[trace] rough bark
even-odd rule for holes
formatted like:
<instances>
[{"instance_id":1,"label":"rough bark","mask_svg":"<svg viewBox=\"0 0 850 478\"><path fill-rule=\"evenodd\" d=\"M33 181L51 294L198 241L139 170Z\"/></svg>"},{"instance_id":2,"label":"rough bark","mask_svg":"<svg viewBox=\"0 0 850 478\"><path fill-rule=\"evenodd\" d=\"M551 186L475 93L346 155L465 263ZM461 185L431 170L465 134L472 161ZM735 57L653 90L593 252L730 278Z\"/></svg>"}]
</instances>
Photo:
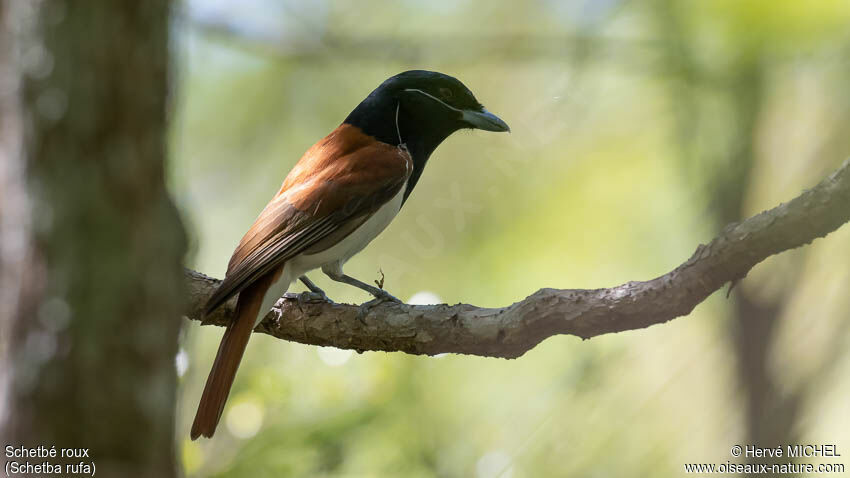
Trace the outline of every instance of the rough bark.
<instances>
[{"instance_id":1,"label":"rough bark","mask_svg":"<svg viewBox=\"0 0 850 478\"><path fill-rule=\"evenodd\" d=\"M0 4L0 364L8 363L13 318L20 311L32 308L28 302L32 294L26 281L21 280L27 267L27 259L30 255L30 230L28 218L29 204L24 185L24 172L21 154L22 140L20 132L18 92L19 80L14 64L13 35L10 9L7 4ZM10 377L8 367L0 367L0 431L7 418L7 395Z\"/></svg>"},{"instance_id":2,"label":"rough bark","mask_svg":"<svg viewBox=\"0 0 850 478\"><path fill-rule=\"evenodd\" d=\"M402 351L407 353L432 355L447 352L509 358L518 357L548 337L560 334L574 335L585 339L603 334L646 327L689 314L693 308L725 284L743 279L751 268L771 255L804 245L835 230L850 219L850 161L846 161L840 168L815 187L792 200L740 222L730 224L707 245L700 245L688 260L667 274L645 282L629 282L613 288L588 290L578 289L541 289L524 300L503 308L481 308L466 304L421 306L384 304L372 310L363 324L357 320L358 308L351 305L316 303L301 304L293 300L282 300L255 330L279 338L303 343L361 350ZM220 281L187 269L186 277L190 295L189 319L201 320L202 305ZM233 311L234 300L202 320L207 324L226 325Z\"/></svg>"},{"instance_id":3,"label":"rough bark","mask_svg":"<svg viewBox=\"0 0 850 478\"><path fill-rule=\"evenodd\" d=\"M165 477L177 475L174 441L175 366L180 313L185 295L181 264L186 241L176 210L165 189L164 168L166 145L169 9L168 0L138 2L10 1L3 4L14 17L2 23L17 27L14 37L17 59L12 67L20 82L20 122L24 139L22 153L11 158L26 180L15 179L31 200L32 233L27 242L32 251L16 281L35 283L30 299L2 318L4 331L10 329L9 354L8 421L2 429L3 445L88 449L88 458L29 460L38 463L94 462L98 476Z\"/></svg>"}]
</instances>

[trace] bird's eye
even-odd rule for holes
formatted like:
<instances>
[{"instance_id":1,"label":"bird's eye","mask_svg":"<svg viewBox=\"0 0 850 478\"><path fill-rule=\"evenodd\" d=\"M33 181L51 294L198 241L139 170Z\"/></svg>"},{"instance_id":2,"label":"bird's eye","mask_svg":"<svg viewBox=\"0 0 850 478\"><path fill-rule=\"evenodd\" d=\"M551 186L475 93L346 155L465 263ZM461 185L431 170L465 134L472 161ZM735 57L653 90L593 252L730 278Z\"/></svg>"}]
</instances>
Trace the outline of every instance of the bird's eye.
<instances>
[{"instance_id":1,"label":"bird's eye","mask_svg":"<svg viewBox=\"0 0 850 478\"><path fill-rule=\"evenodd\" d=\"M451 99L453 95L453 93L451 89L443 87L439 89L440 96L444 99L447 100Z\"/></svg>"}]
</instances>

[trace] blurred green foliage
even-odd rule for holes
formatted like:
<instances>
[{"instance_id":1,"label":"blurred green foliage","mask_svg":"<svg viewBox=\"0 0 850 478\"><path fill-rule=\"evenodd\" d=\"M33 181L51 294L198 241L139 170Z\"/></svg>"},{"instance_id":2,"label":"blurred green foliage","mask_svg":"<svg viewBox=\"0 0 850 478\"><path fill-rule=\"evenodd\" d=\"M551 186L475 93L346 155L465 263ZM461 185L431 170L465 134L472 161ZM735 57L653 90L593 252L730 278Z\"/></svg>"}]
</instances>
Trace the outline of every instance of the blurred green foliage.
<instances>
[{"instance_id":1,"label":"blurred green foliage","mask_svg":"<svg viewBox=\"0 0 850 478\"><path fill-rule=\"evenodd\" d=\"M441 301L500 307L543 287L592 288L652 278L676 266L721 226L712 214L713 178L736 179L735 160L740 141L752 142L752 174L743 186L743 215L771 207L814 183L848 155L850 5L846 2L549 0L535 2L435 1L293 2L192 0L175 23L178 78L172 145L172 187L195 235L191 267L221 278L231 251L305 149L336 127L353 107L385 78L412 67L438 70L461 78L485 105L512 125L511 136L462 131L438 148L410 201L386 232L345 267L347 272L368 282L385 272L387 289L404 300L426 290ZM328 350L254 336L245 357L217 435L212 441L188 442L188 429L222 329L187 325L177 432L187 476L402 476L406 477L679 476L686 462L726 462L730 445L743 441L745 421L728 335L728 301L719 293L687 317L658 327L582 341L572 337L551 338L516 361L457 356L435 358ZM810 247L766 260L740 285L767 301L793 279L790 303L769 360L787 387L810 387L815 397L796 426L808 441L850 445L848 354L828 352L847 339L849 232L847 227ZM750 98L741 71L758 73L761 96L748 127L742 127L741 102ZM310 277L338 301L364 302L365 294L313 273Z\"/></svg>"}]
</instances>

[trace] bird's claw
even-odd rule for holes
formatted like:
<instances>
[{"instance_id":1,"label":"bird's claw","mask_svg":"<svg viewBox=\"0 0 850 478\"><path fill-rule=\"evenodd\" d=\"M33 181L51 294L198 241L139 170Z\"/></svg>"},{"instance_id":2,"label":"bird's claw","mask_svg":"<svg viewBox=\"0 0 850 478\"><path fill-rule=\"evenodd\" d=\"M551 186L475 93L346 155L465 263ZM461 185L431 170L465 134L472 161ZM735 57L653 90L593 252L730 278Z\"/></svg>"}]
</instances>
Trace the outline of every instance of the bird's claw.
<instances>
[{"instance_id":1,"label":"bird's claw","mask_svg":"<svg viewBox=\"0 0 850 478\"><path fill-rule=\"evenodd\" d=\"M335 303L322 292L304 291L299 293L293 292L286 292L283 296L284 299L297 301L299 307L303 312L303 305L307 303L318 303L323 302L331 304Z\"/></svg>"},{"instance_id":2,"label":"bird's claw","mask_svg":"<svg viewBox=\"0 0 850 478\"><path fill-rule=\"evenodd\" d=\"M366 325L365 319L371 309L380 304L386 302L399 303L399 304L403 303L402 301L382 289L380 294L376 294L375 298L360 305L357 317L360 322L364 325Z\"/></svg>"}]
</instances>

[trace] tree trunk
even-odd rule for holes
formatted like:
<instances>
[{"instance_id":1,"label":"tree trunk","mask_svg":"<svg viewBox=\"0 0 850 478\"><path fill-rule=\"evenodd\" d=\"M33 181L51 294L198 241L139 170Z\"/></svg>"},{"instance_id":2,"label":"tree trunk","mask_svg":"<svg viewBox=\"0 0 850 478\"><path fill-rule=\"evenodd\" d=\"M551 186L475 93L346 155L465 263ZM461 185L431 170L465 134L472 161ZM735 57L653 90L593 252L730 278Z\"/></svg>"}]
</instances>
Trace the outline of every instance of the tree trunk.
<instances>
[{"instance_id":1,"label":"tree trunk","mask_svg":"<svg viewBox=\"0 0 850 478\"><path fill-rule=\"evenodd\" d=\"M804 407L805 390L797 389L783 395L777 385L782 378L768 367L769 354L774 346L786 302L783 298L793 296L792 287L775 294L775 299L758 301L745 286L739 286L731 293L735 305L729 311L732 317L727 333L734 347L737 378L741 388L746 424L742 442L765 447L796 442L799 413ZM752 174L757 161L756 140L763 111L768 71L757 56L734 58L733 65L722 76L734 80L724 87L731 95L729 103L731 113L728 118L731 138L727 161L710 163L716 172L708 177L702 185L708 193L710 209L708 213L719 231L728 224L743 219L744 202L752 181ZM681 75L681 81L675 83L674 100L681 107L677 122L682 150L692 158L700 154L703 161L711 155L696 150L695 131L701 126L697 119L704 115L695 99L704 83L692 50L695 41L683 18L679 3L672 0L658 0L655 10L660 30L666 37L668 64L673 65L671 73ZM751 462L766 462L762 459L747 458Z\"/></svg>"},{"instance_id":2,"label":"tree trunk","mask_svg":"<svg viewBox=\"0 0 850 478\"><path fill-rule=\"evenodd\" d=\"M88 457L37 459L3 457L5 461L65 463L93 462L99 476L160 477L176 476L174 445L175 359L183 296L181 260L186 248L182 224L164 186L167 107L169 1L101 2L10 0L3 4L4 28L16 30L1 32L0 59L3 76L17 79L18 93L0 96L3 117L0 204L0 257L4 294L12 295L5 285L14 285L14 301L4 296L0 310L1 352L8 354L7 381L1 443L14 446L88 449ZM16 108L23 141L10 121ZM7 248L9 236L20 242Z\"/></svg>"}]
</instances>

